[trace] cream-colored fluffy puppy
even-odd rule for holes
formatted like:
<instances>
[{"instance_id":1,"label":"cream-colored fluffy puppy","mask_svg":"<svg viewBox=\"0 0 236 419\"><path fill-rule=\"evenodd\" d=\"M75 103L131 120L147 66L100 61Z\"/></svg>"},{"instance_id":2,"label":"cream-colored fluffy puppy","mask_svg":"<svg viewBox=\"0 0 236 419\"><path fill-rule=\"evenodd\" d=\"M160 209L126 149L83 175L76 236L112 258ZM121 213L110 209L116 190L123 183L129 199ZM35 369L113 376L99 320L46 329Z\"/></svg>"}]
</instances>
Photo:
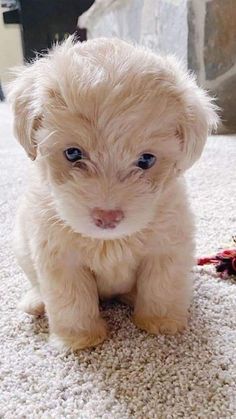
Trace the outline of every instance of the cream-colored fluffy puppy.
<instances>
[{"instance_id":1,"label":"cream-colored fluffy puppy","mask_svg":"<svg viewBox=\"0 0 236 419\"><path fill-rule=\"evenodd\" d=\"M10 99L13 103L16 136L34 162L29 189L18 212L15 247L18 261L31 283L31 288L20 305L26 312L38 315L46 311L52 336L55 342L74 349L97 345L107 337L106 325L99 312L99 299L117 296L133 304L135 325L151 333L174 333L185 328L191 293L190 271L193 264L193 219L187 200L182 175L200 156L209 131L218 122L214 107L205 93L197 87L193 79L171 58L162 58L143 48L136 47L117 39L97 39L81 44L69 39L46 56L22 69L11 86Z\"/></svg>"}]
</instances>

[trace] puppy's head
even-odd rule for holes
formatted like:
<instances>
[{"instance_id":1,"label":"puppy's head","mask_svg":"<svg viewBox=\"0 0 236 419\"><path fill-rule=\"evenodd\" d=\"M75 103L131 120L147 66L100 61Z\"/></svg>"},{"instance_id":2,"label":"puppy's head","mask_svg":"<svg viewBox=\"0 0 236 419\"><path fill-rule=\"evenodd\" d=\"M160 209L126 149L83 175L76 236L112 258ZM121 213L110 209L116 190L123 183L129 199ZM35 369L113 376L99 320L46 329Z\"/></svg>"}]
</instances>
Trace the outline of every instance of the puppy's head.
<instances>
[{"instance_id":1,"label":"puppy's head","mask_svg":"<svg viewBox=\"0 0 236 419\"><path fill-rule=\"evenodd\" d=\"M177 176L191 166L200 156L209 131L217 124L217 118L214 108L206 94L197 87L193 79L181 69L174 59L158 57L149 51L128 44L116 39L99 39L76 45L70 38L63 44L57 47L48 55L22 70L11 86L10 99L13 103L16 135L30 157L35 160L49 186L60 217L75 231L87 236L105 239L111 239L132 234L146 227L153 219L158 202L170 182Z\"/></svg>"}]
</instances>

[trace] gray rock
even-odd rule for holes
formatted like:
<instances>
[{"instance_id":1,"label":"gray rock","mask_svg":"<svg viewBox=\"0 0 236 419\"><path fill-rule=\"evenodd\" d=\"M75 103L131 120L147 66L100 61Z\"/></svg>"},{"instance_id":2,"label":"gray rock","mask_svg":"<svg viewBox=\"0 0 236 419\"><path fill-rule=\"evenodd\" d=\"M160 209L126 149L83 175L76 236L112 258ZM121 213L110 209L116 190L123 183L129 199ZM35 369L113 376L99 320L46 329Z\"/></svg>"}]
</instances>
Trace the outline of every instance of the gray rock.
<instances>
[{"instance_id":1,"label":"gray rock","mask_svg":"<svg viewBox=\"0 0 236 419\"><path fill-rule=\"evenodd\" d=\"M206 3L205 34L204 60L205 62L206 79L212 80L223 74L235 64L236 58L236 0L214 0Z\"/></svg>"},{"instance_id":2,"label":"gray rock","mask_svg":"<svg viewBox=\"0 0 236 419\"><path fill-rule=\"evenodd\" d=\"M221 109L221 118L223 125L226 129L225 133L226 132L236 132L236 74L235 74L223 82L214 90L214 94L216 94L217 98L217 103ZM222 128L220 132L223 132Z\"/></svg>"}]
</instances>

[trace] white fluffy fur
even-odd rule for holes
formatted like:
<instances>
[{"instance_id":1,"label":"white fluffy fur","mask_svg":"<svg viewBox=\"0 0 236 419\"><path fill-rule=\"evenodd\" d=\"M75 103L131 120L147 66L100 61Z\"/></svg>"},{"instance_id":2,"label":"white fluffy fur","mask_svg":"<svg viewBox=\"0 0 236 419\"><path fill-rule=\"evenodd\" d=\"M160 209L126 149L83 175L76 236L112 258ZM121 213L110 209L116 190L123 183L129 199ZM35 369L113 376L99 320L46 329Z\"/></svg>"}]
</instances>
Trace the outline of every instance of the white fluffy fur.
<instances>
[{"instance_id":1,"label":"white fluffy fur","mask_svg":"<svg viewBox=\"0 0 236 419\"><path fill-rule=\"evenodd\" d=\"M10 99L13 103L16 136L34 162L30 185L19 210L16 225L15 248L19 263L30 280L32 287L20 305L26 312L38 315L46 309L53 341L58 344L75 349L96 345L104 340L107 332L105 323L99 312L99 299L116 296L134 305L134 321L139 327L152 333L174 333L185 328L191 293L190 270L194 261L193 222L187 199L182 173L200 157L209 131L218 122L214 107L206 94L196 86L195 81L170 57L160 57L142 48L133 46L116 39L99 39L76 45L70 38L47 56L20 70L18 76L11 86ZM111 209L121 208L126 216L115 229L103 230L92 223L91 212L94 208ZM73 165L66 160L63 151L69 147L80 147L87 155L82 165ZM144 171L136 168L135 161L145 152L154 153L158 159L151 169Z\"/></svg>"}]
</instances>

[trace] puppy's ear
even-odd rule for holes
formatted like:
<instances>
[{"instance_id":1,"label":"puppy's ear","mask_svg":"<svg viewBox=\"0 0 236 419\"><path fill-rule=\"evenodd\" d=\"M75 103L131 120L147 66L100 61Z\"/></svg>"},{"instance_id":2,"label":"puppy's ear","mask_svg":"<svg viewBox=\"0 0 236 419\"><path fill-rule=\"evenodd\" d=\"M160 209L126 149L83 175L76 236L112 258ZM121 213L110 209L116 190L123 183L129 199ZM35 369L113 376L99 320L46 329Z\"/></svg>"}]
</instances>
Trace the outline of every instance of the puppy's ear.
<instances>
[{"instance_id":1,"label":"puppy's ear","mask_svg":"<svg viewBox=\"0 0 236 419\"><path fill-rule=\"evenodd\" d=\"M34 64L17 69L15 73L16 78L8 86L8 98L13 107L14 121L14 132L20 143L24 148L29 157L33 160L36 158L37 150L37 146L35 138L35 134L40 126L42 117L42 104L38 90L40 73L38 72L39 62L35 62Z\"/></svg>"},{"instance_id":2,"label":"puppy's ear","mask_svg":"<svg viewBox=\"0 0 236 419\"><path fill-rule=\"evenodd\" d=\"M189 79L184 93L185 110L177 128L176 135L182 146L182 159L178 162L177 167L181 172L186 170L192 166L195 162L201 156L207 137L213 130L217 128L219 118L216 112L218 108L213 102L211 98L203 90L198 87L193 79Z\"/></svg>"}]
</instances>

